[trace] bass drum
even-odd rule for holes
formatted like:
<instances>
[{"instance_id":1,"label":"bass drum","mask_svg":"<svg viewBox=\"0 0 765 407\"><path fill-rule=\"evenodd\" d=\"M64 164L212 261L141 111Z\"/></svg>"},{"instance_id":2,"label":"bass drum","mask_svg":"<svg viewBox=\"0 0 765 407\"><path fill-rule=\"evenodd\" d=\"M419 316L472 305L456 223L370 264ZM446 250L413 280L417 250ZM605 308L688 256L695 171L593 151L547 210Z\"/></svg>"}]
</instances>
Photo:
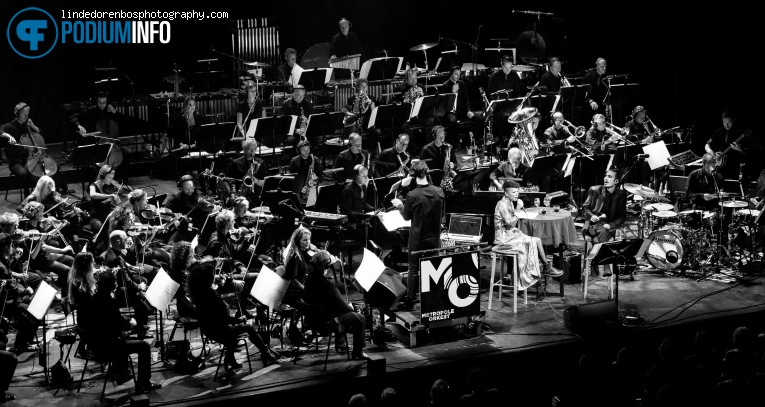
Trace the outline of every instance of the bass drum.
<instances>
[{"instance_id":1,"label":"bass drum","mask_svg":"<svg viewBox=\"0 0 765 407\"><path fill-rule=\"evenodd\" d=\"M661 270L675 270L683 264L684 249L682 241L688 238L687 233L682 227L673 227L671 228L657 230L650 234L649 238L650 244L647 249L645 255L646 260L654 267Z\"/></svg>"}]
</instances>

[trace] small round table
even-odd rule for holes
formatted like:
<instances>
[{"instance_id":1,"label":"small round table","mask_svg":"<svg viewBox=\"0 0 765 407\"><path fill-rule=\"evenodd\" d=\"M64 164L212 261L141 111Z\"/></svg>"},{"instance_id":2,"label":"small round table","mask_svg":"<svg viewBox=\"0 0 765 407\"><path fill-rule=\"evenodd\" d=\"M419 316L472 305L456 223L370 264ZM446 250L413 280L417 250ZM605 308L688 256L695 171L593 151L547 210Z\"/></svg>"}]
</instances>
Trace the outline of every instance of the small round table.
<instances>
[{"instance_id":1,"label":"small round table","mask_svg":"<svg viewBox=\"0 0 765 407\"><path fill-rule=\"evenodd\" d=\"M538 208L533 207L522 210L516 210L515 213L519 217L518 228L526 235L540 238L543 245L553 246L557 247L562 244L568 245L576 240L576 229L570 212L561 208L557 213L551 208L547 208L546 214L542 214Z\"/></svg>"}]
</instances>

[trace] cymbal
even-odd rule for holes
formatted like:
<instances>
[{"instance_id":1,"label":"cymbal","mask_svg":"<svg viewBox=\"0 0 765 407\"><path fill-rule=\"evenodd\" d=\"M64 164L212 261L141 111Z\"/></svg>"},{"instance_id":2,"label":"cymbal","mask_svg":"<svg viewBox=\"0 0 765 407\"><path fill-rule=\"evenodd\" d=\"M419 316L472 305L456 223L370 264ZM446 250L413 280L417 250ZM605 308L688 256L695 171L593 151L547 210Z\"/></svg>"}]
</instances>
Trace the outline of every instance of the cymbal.
<instances>
[{"instance_id":1,"label":"cymbal","mask_svg":"<svg viewBox=\"0 0 765 407\"><path fill-rule=\"evenodd\" d=\"M538 69L539 68L534 66L528 65L514 65L512 69L513 71L526 72L530 71L534 71Z\"/></svg>"},{"instance_id":2,"label":"cymbal","mask_svg":"<svg viewBox=\"0 0 765 407\"><path fill-rule=\"evenodd\" d=\"M256 62L245 62L244 64L249 66L260 67L270 67L271 65L266 63Z\"/></svg>"},{"instance_id":3,"label":"cymbal","mask_svg":"<svg viewBox=\"0 0 765 407\"><path fill-rule=\"evenodd\" d=\"M748 203L744 201L737 201L733 200L735 201L730 201L722 203L723 208L724 207L731 208L744 208L748 207Z\"/></svg>"},{"instance_id":4,"label":"cymbal","mask_svg":"<svg viewBox=\"0 0 765 407\"><path fill-rule=\"evenodd\" d=\"M508 121L512 123L520 123L530 119L537 114L538 110L534 107L528 107L516 111L512 113Z\"/></svg>"},{"instance_id":5,"label":"cymbal","mask_svg":"<svg viewBox=\"0 0 765 407\"><path fill-rule=\"evenodd\" d=\"M422 51L435 47L439 45L439 43L435 42L433 43L425 43L418 45L415 46L409 49L409 51Z\"/></svg>"},{"instance_id":6,"label":"cymbal","mask_svg":"<svg viewBox=\"0 0 765 407\"><path fill-rule=\"evenodd\" d=\"M442 51L441 54L445 54L456 53L464 52L467 50L461 50L453 49L455 50Z\"/></svg>"},{"instance_id":7,"label":"cymbal","mask_svg":"<svg viewBox=\"0 0 765 407\"><path fill-rule=\"evenodd\" d=\"M673 211L665 210L667 211L657 211L652 214L655 217L663 218L667 218L676 217L677 213Z\"/></svg>"},{"instance_id":8,"label":"cymbal","mask_svg":"<svg viewBox=\"0 0 765 407\"><path fill-rule=\"evenodd\" d=\"M631 193L645 198L654 199L666 199L657 193L652 189L648 187L639 184L625 183L624 186L625 190Z\"/></svg>"},{"instance_id":9,"label":"cymbal","mask_svg":"<svg viewBox=\"0 0 765 407\"><path fill-rule=\"evenodd\" d=\"M175 77L173 76L167 76L163 78L163 81L171 83L174 83L175 79ZM184 78L179 76L178 78L178 82L184 82L185 80Z\"/></svg>"}]
</instances>

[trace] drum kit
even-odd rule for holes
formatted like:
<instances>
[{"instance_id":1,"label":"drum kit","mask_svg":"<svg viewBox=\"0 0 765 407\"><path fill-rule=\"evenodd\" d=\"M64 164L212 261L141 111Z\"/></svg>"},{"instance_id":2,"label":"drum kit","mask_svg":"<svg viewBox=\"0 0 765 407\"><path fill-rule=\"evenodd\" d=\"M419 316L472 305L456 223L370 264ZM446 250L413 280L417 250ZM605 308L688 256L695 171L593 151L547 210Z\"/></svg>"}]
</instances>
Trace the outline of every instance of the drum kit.
<instances>
[{"instance_id":1,"label":"drum kit","mask_svg":"<svg viewBox=\"0 0 765 407\"><path fill-rule=\"evenodd\" d=\"M625 190L635 195L635 200L641 202L639 222L639 236L649 241L645 253L645 258L649 264L657 269L667 271L699 270L710 269L717 271L727 259L730 266L735 267L746 254L752 256L755 245L756 226L763 211L755 209L748 209L747 201L737 200L735 194L720 192L720 210L709 211L694 209L677 212L674 205L667 203L666 199L648 187L635 184L624 184ZM727 234L727 247L717 243L723 236L717 236L718 229ZM740 254L736 259L731 255L736 251Z\"/></svg>"}]
</instances>

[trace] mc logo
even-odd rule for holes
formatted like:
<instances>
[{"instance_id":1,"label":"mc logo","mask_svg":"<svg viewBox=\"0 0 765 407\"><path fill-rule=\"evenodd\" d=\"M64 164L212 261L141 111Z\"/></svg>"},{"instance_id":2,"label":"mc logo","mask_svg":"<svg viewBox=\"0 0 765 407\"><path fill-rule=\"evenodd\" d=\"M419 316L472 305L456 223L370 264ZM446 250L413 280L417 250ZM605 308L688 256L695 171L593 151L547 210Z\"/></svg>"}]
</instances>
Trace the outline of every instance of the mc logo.
<instances>
[{"instance_id":1,"label":"mc logo","mask_svg":"<svg viewBox=\"0 0 765 407\"><path fill-rule=\"evenodd\" d=\"M430 292L431 288L431 279L437 285L443 278L443 287L447 290L449 299L452 304L457 307L466 307L474 302L478 296L479 290L478 283L474 277L469 275L461 275L454 278L452 271L452 257L447 257L442 259L437 269L436 269L431 261L425 261L421 263L421 281L422 293ZM462 298L457 290L463 285L467 285L467 295Z\"/></svg>"},{"instance_id":2,"label":"mc logo","mask_svg":"<svg viewBox=\"0 0 765 407\"><path fill-rule=\"evenodd\" d=\"M48 54L55 46L58 41L58 28L56 23L52 16L44 10L34 7L30 7L19 11L10 20L6 31L6 35L11 48L19 55L25 58L32 59L38 59Z\"/></svg>"}]
</instances>

